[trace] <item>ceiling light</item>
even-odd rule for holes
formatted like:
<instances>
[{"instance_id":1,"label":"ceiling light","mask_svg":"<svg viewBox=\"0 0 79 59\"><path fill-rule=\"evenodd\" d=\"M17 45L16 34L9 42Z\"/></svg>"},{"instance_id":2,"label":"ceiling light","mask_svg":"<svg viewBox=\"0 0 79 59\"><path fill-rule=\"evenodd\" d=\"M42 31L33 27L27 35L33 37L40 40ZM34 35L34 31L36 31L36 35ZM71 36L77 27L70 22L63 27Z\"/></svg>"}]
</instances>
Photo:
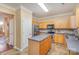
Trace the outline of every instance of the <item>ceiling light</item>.
<instances>
[{"instance_id":1,"label":"ceiling light","mask_svg":"<svg viewBox=\"0 0 79 59\"><path fill-rule=\"evenodd\" d=\"M39 6L46 12L48 12L48 10L44 4L45 3L38 3Z\"/></svg>"}]
</instances>

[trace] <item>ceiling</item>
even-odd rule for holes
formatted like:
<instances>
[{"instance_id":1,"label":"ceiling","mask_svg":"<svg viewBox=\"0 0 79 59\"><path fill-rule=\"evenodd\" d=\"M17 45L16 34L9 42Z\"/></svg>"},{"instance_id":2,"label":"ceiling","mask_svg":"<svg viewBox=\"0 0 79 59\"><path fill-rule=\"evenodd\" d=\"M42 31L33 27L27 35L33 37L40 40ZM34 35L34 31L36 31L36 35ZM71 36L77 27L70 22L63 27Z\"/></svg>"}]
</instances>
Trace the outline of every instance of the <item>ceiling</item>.
<instances>
[{"instance_id":1,"label":"ceiling","mask_svg":"<svg viewBox=\"0 0 79 59\"><path fill-rule=\"evenodd\" d=\"M14 8L16 8L21 5L22 5L26 8L27 8L32 11L33 15L33 17L41 18L44 17L51 16L64 13L72 12L73 11L76 4L74 3L63 3L65 4L61 3L45 3L46 8L47 6L48 12L46 12L36 3L5 3L5 4Z\"/></svg>"}]
</instances>

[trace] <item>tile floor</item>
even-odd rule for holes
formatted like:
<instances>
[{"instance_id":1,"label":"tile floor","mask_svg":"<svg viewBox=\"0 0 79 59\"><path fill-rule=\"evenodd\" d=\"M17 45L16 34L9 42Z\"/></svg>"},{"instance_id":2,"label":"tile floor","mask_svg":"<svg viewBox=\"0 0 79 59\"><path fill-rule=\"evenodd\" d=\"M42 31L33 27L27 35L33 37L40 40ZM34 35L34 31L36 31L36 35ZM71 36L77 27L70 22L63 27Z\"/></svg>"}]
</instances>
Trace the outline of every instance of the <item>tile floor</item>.
<instances>
[{"instance_id":1,"label":"tile floor","mask_svg":"<svg viewBox=\"0 0 79 59\"><path fill-rule=\"evenodd\" d=\"M65 45L59 44L52 44L52 48L49 50L48 55L69 55L69 50L65 47L63 46ZM28 55L28 49L25 49L21 52L14 49L12 49L10 50L5 52L0 55ZM78 53L72 52L71 51L70 55L78 55Z\"/></svg>"},{"instance_id":2,"label":"tile floor","mask_svg":"<svg viewBox=\"0 0 79 59\"><path fill-rule=\"evenodd\" d=\"M3 53L0 54L3 55L28 55L28 51L27 53L28 50L26 49L25 48L22 52L15 49L12 49Z\"/></svg>"},{"instance_id":3,"label":"tile floor","mask_svg":"<svg viewBox=\"0 0 79 59\"><path fill-rule=\"evenodd\" d=\"M52 47L48 53L48 55L68 55L69 53L67 48L65 47L63 46L65 45L59 44L52 44Z\"/></svg>"},{"instance_id":4,"label":"tile floor","mask_svg":"<svg viewBox=\"0 0 79 59\"><path fill-rule=\"evenodd\" d=\"M52 44L52 47L48 53L48 55L79 55L79 53L76 53L72 51L71 50L69 54L69 51L66 46L65 46L61 44Z\"/></svg>"}]
</instances>

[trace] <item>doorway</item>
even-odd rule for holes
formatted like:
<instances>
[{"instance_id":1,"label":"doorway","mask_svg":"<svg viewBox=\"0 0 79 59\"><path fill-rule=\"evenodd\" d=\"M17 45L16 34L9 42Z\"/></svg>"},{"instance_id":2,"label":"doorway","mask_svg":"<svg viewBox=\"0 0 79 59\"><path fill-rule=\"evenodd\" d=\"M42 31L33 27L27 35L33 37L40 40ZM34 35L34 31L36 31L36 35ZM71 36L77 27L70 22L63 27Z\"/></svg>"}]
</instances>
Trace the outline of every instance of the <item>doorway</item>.
<instances>
[{"instance_id":1,"label":"doorway","mask_svg":"<svg viewBox=\"0 0 79 59\"><path fill-rule=\"evenodd\" d=\"M14 31L13 26L14 28L14 21L13 23L14 18L13 15L4 14L0 14L0 52L2 53L11 49L14 47Z\"/></svg>"}]
</instances>

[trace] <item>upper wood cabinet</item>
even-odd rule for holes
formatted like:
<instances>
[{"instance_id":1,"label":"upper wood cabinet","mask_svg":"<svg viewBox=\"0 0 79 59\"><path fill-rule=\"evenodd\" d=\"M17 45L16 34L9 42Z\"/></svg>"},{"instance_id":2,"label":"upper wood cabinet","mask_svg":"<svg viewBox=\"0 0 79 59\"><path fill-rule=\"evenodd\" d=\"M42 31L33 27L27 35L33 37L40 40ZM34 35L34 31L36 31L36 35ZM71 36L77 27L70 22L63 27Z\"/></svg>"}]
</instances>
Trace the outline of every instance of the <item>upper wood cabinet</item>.
<instances>
[{"instance_id":1,"label":"upper wood cabinet","mask_svg":"<svg viewBox=\"0 0 79 59\"><path fill-rule=\"evenodd\" d=\"M79 26L79 7L76 7L76 25L78 29Z\"/></svg>"},{"instance_id":2,"label":"upper wood cabinet","mask_svg":"<svg viewBox=\"0 0 79 59\"><path fill-rule=\"evenodd\" d=\"M35 20L37 19L32 19L32 24L40 24Z\"/></svg>"},{"instance_id":3,"label":"upper wood cabinet","mask_svg":"<svg viewBox=\"0 0 79 59\"><path fill-rule=\"evenodd\" d=\"M47 26L49 22L40 22L39 24L39 28L47 28Z\"/></svg>"},{"instance_id":4,"label":"upper wood cabinet","mask_svg":"<svg viewBox=\"0 0 79 59\"><path fill-rule=\"evenodd\" d=\"M70 28L70 22L69 18L66 20L61 20L55 21L55 28Z\"/></svg>"},{"instance_id":5,"label":"upper wood cabinet","mask_svg":"<svg viewBox=\"0 0 79 59\"><path fill-rule=\"evenodd\" d=\"M63 17L55 19L52 19L48 21L40 22L39 24L39 28L47 28L47 25L50 24L54 24L55 28L70 28L70 20L69 16L67 17Z\"/></svg>"},{"instance_id":6,"label":"upper wood cabinet","mask_svg":"<svg viewBox=\"0 0 79 59\"><path fill-rule=\"evenodd\" d=\"M70 16L70 28L77 28L76 23L76 16Z\"/></svg>"}]
</instances>

